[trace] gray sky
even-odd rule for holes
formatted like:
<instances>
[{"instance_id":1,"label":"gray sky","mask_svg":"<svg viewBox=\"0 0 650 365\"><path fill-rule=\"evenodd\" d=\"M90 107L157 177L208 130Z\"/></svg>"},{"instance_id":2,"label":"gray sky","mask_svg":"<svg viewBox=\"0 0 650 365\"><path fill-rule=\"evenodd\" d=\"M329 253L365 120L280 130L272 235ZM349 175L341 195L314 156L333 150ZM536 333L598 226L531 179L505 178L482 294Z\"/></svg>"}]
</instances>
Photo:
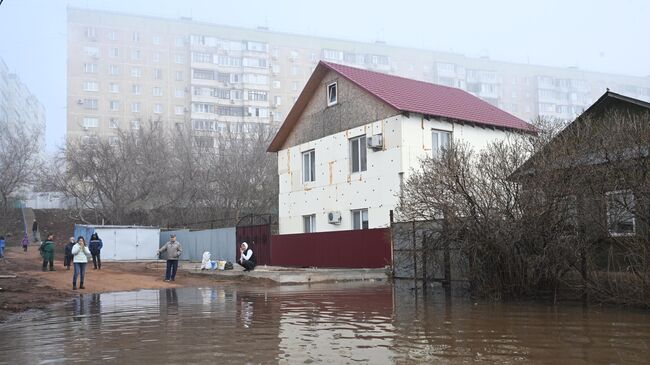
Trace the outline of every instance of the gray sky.
<instances>
[{"instance_id":1,"label":"gray sky","mask_svg":"<svg viewBox=\"0 0 650 365\"><path fill-rule=\"evenodd\" d=\"M46 107L47 122L46 141L49 152L63 143L65 131L66 61L66 5L167 17L191 16L196 20L246 27L267 26L272 30L371 42L382 40L389 44L462 53L468 56L488 55L491 59L562 67L575 66L588 70L639 76L650 76L650 1L644 0L573 0L548 0L535 2L520 0L482 0L428 1L340 0L318 1L265 0L227 1L193 0L122 0L118 1L84 0L5 0L0 7L0 56Z\"/></svg>"}]
</instances>

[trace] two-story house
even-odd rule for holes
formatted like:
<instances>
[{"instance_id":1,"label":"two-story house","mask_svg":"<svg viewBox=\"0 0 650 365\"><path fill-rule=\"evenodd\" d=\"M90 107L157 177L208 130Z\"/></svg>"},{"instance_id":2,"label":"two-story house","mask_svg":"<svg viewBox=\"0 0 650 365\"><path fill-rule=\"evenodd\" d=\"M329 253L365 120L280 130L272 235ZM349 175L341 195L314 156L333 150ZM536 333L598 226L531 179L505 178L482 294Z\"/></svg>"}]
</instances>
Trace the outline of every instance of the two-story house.
<instances>
[{"instance_id":1,"label":"two-story house","mask_svg":"<svg viewBox=\"0 0 650 365\"><path fill-rule=\"evenodd\" d=\"M462 90L327 62L320 61L268 149L278 154L279 191L279 234L285 234L387 227L390 223L390 212L398 204L400 190L412 169L418 168L422 157L436 155L455 141L465 141L478 150L492 141L505 139L513 134L534 133L534 127L520 119Z\"/></svg>"}]
</instances>

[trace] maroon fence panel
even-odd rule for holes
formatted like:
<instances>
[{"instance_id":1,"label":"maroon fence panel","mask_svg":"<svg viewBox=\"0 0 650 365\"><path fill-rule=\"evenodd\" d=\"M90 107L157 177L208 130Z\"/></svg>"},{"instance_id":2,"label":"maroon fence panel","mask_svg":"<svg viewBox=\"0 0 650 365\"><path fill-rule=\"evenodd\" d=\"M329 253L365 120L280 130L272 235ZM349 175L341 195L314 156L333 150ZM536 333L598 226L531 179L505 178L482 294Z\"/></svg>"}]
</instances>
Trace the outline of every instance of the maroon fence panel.
<instances>
[{"instance_id":1,"label":"maroon fence panel","mask_svg":"<svg viewBox=\"0 0 650 365\"><path fill-rule=\"evenodd\" d=\"M271 242L271 265L279 266L302 267L362 268L380 268L391 264L390 235L390 229L386 228L373 229L281 235L273 235Z\"/></svg>"},{"instance_id":2,"label":"maroon fence panel","mask_svg":"<svg viewBox=\"0 0 650 365\"><path fill-rule=\"evenodd\" d=\"M257 265L270 265L271 263L270 256L271 258L271 232L269 224L262 224L264 225L240 226L236 227L236 259L239 260L240 253L239 246L242 242L247 242L255 254Z\"/></svg>"}]
</instances>

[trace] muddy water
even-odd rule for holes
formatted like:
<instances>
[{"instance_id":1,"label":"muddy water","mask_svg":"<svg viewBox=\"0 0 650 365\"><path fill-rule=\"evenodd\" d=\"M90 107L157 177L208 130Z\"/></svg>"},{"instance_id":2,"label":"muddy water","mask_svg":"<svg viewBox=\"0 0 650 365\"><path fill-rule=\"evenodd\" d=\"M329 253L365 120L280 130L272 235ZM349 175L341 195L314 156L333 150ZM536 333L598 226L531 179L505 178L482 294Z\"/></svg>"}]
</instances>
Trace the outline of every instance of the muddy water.
<instances>
[{"instance_id":1,"label":"muddy water","mask_svg":"<svg viewBox=\"0 0 650 365\"><path fill-rule=\"evenodd\" d=\"M530 364L650 364L650 313L623 309L584 308L568 305L553 307L542 304L491 304L473 303L462 297L449 298L438 292L429 293L426 297L409 290L409 283L353 283L265 288L224 287L168 289L133 292L83 295L38 313L0 325L0 363L23 364L89 362L158 364L169 363L195 364L244 363L300 364L309 363L409 364L414 363L454 364L469 363Z\"/></svg>"}]
</instances>

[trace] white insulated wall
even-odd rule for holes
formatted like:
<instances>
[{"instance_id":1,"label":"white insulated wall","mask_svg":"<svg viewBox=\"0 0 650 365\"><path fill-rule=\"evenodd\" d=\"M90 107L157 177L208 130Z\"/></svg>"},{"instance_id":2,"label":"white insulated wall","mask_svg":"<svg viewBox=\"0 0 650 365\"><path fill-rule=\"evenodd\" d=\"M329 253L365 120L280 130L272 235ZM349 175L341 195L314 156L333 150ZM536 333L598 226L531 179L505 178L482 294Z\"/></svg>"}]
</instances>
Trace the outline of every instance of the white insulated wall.
<instances>
[{"instance_id":1,"label":"white insulated wall","mask_svg":"<svg viewBox=\"0 0 650 365\"><path fill-rule=\"evenodd\" d=\"M389 212L398 204L401 174L405 182L412 168L418 168L421 158L432 153L432 129L450 131L454 142L465 141L477 150L486 146L489 142L506 138L513 133L446 122L433 119L427 120L416 114L409 117L399 115L371 123L282 150L278 152L279 192L279 234L303 233L303 216L316 214L316 232L352 229L352 210L368 209L369 228L388 227L390 223ZM349 139L366 134L367 139L376 134L383 134L383 150L367 149L367 171L351 174L351 167ZM303 183L302 168L302 152L315 150L316 181ZM328 212L339 211L343 220L337 225L328 223Z\"/></svg>"}]
</instances>

